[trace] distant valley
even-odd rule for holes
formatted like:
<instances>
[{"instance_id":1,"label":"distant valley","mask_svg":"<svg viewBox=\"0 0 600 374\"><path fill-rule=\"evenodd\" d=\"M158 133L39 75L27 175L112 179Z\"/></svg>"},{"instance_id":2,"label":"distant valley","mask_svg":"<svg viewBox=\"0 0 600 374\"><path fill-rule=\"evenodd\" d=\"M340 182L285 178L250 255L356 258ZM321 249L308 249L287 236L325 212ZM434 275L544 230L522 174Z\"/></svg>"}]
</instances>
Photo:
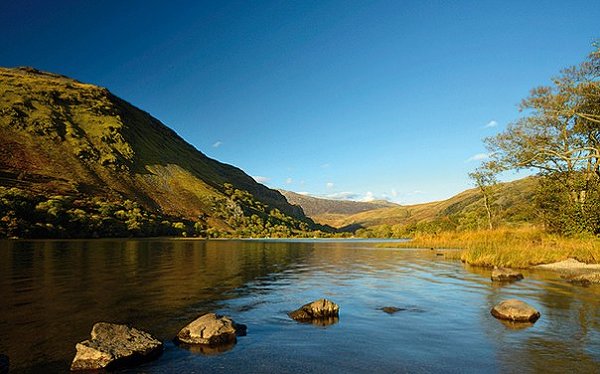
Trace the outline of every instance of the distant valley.
<instances>
[{"instance_id":1,"label":"distant valley","mask_svg":"<svg viewBox=\"0 0 600 374\"><path fill-rule=\"evenodd\" d=\"M299 205L309 217L319 223L332 226L345 231L354 231L358 229L370 229L385 226L396 226L397 230L408 230L412 228L427 229L427 225L433 229L438 228L456 228L461 226L470 226L465 228L478 228L484 224L481 220L483 216L483 198L478 189L474 188L465 191L445 200L413 205L400 205L384 201L361 202L338 200L331 200L302 195L287 191L279 191L287 198L290 203ZM538 179L529 177L511 182L498 184L495 194L495 215L498 223L507 224L519 224L529 222L535 222L536 218L534 214L534 202Z\"/></svg>"}]
</instances>

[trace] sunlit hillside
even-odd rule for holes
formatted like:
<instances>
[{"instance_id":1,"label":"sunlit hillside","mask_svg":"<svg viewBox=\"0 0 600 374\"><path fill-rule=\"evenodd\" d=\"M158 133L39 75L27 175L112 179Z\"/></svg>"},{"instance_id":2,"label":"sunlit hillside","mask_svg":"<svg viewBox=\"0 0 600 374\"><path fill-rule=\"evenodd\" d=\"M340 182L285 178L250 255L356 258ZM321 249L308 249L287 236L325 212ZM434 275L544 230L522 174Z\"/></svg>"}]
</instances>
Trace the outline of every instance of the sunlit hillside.
<instances>
[{"instance_id":1,"label":"sunlit hillside","mask_svg":"<svg viewBox=\"0 0 600 374\"><path fill-rule=\"evenodd\" d=\"M256 182L242 170L207 157L155 118L110 93L107 89L79 82L70 78L29 68L0 69L0 185L6 188L17 187L28 193L49 197L55 195L78 197L100 197L113 201L131 200L150 212L197 221L220 230L229 231L248 225L262 226L267 235L271 227L280 225L282 216L287 220L298 220L297 227L303 222L305 230L314 226L312 221L306 218L300 208L289 204L280 193ZM11 219L15 210L7 207L7 221ZM273 217L269 227L264 227L268 215ZM249 221L253 213L257 217L253 222Z\"/></svg>"},{"instance_id":2,"label":"sunlit hillside","mask_svg":"<svg viewBox=\"0 0 600 374\"><path fill-rule=\"evenodd\" d=\"M367 228L382 225L398 225L405 226L441 220L454 220L458 224L460 219L465 225L469 220L474 221L483 216L482 210L483 206L482 196L479 190L475 188L463 192L446 200L421 204L401 206L397 205L370 210L353 214L339 214L333 215L315 214L310 217L321 223L340 228L349 227L356 228L363 227ZM530 222L535 220L533 205L535 192L538 180L534 178L525 178L511 182L498 184L495 194L495 203L496 219L501 223L509 223ZM332 204L340 202L332 201Z\"/></svg>"}]
</instances>

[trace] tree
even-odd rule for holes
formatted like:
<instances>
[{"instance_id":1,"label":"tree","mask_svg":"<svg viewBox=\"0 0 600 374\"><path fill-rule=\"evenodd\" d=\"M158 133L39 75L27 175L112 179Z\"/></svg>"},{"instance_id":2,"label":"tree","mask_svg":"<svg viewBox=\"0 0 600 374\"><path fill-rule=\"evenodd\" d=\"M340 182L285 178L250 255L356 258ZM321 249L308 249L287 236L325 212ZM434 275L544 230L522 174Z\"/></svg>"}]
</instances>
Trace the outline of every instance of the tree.
<instances>
[{"instance_id":1,"label":"tree","mask_svg":"<svg viewBox=\"0 0 600 374\"><path fill-rule=\"evenodd\" d=\"M525 116L509 126L505 131L485 140L487 146L492 155L491 163L500 170L519 169L535 169L541 175L552 180L553 187L544 191L563 195L558 199L554 196L547 199L565 202L569 206L564 208L571 211L576 211L581 220L586 220L591 215L600 213L594 210L599 205L591 196L596 196L600 178L600 48L595 44L596 49L582 64L563 70L559 76L553 79L552 85L539 87L532 90L529 97L523 100L520 107ZM585 227L584 231L600 232L600 227Z\"/></svg>"},{"instance_id":2,"label":"tree","mask_svg":"<svg viewBox=\"0 0 600 374\"><path fill-rule=\"evenodd\" d=\"M484 206L486 213L488 227L491 231L493 228L493 202L494 194L497 184L496 173L491 166L485 164L469 174L469 177L473 180L475 184L479 189L483 197Z\"/></svg>"}]
</instances>

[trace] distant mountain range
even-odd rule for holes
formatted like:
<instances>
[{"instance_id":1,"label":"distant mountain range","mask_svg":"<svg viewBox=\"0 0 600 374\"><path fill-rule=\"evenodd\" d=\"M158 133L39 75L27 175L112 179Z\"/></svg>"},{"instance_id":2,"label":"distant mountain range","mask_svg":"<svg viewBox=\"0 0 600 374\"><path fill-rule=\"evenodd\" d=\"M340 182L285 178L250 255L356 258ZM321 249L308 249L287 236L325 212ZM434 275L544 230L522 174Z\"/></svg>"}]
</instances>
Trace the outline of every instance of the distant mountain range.
<instances>
[{"instance_id":1,"label":"distant mountain range","mask_svg":"<svg viewBox=\"0 0 600 374\"><path fill-rule=\"evenodd\" d=\"M46 195L102 196L111 199L131 199L153 212L195 220L202 217L208 224L226 231L231 229L233 218L215 214L215 204L220 201L223 207L230 201L237 205L245 216L268 214L273 210L304 223L307 229L318 228L304 214L300 207L289 204L281 193L258 183L240 169L207 157L158 120L152 116L110 93L107 89L59 75L40 71L32 68L0 68L0 186L15 187ZM238 194L233 196L235 190L245 191L250 197ZM249 200L257 200L258 206Z\"/></svg>"},{"instance_id":2,"label":"distant mountain range","mask_svg":"<svg viewBox=\"0 0 600 374\"><path fill-rule=\"evenodd\" d=\"M366 202L353 201L349 200L338 200L315 197L284 190L278 190L290 203L301 207L306 215L320 222L335 222L338 220L342 220L347 217L364 212L385 208L399 207L399 205L383 200L378 200Z\"/></svg>"},{"instance_id":3,"label":"distant mountain range","mask_svg":"<svg viewBox=\"0 0 600 374\"><path fill-rule=\"evenodd\" d=\"M420 204L404 206L388 202L377 201L371 202L361 202L338 200L331 200L301 195L287 191L280 191L292 204L296 204L303 208L307 215L319 223L329 225L338 228L354 230L361 228L370 228L385 225L391 226L396 225L405 226L442 220L455 220L458 225L477 216L483 208L483 197L478 189L474 188L465 191L445 200ZM498 184L494 197L494 203L497 221L504 224L515 224L536 221L534 203L538 180L532 176L519 180Z\"/></svg>"}]
</instances>

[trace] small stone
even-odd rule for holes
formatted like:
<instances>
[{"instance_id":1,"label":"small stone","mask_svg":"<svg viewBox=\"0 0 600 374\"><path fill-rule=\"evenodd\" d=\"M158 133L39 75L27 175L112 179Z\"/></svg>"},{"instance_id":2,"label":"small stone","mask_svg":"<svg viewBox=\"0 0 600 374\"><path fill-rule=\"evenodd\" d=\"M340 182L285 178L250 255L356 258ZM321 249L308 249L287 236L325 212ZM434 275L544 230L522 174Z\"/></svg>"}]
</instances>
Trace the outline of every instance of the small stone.
<instances>
[{"instance_id":1,"label":"small stone","mask_svg":"<svg viewBox=\"0 0 600 374\"><path fill-rule=\"evenodd\" d=\"M103 322L99 322L93 326L91 334L91 339L80 342L76 346L76 354L71 365L71 370L95 370L107 368L114 368L118 366L127 365L148 360L156 356L162 352L163 346L161 342L148 333L128 326Z\"/></svg>"},{"instance_id":2,"label":"small stone","mask_svg":"<svg viewBox=\"0 0 600 374\"><path fill-rule=\"evenodd\" d=\"M511 282L521 280L524 278L522 274L518 272L511 269L503 268L495 268L492 272L491 279L492 281L505 282Z\"/></svg>"},{"instance_id":3,"label":"small stone","mask_svg":"<svg viewBox=\"0 0 600 374\"><path fill-rule=\"evenodd\" d=\"M246 326L241 324L237 324L229 317L218 315L214 313L208 313L199 317L180 330L177 336L178 341L188 344L196 344L217 345L235 342L237 335L245 335L246 331Z\"/></svg>"},{"instance_id":4,"label":"small stone","mask_svg":"<svg viewBox=\"0 0 600 374\"><path fill-rule=\"evenodd\" d=\"M491 309L491 313L495 318L517 322L535 322L540 317L540 313L534 308L528 304L522 301L514 299L511 299L503 301Z\"/></svg>"},{"instance_id":5,"label":"small stone","mask_svg":"<svg viewBox=\"0 0 600 374\"><path fill-rule=\"evenodd\" d=\"M337 317L339 314L339 306L333 302L329 300L325 299L320 299L304 305L298 309L287 314L292 318L297 321L308 321L314 319L321 319L331 317Z\"/></svg>"}]
</instances>

